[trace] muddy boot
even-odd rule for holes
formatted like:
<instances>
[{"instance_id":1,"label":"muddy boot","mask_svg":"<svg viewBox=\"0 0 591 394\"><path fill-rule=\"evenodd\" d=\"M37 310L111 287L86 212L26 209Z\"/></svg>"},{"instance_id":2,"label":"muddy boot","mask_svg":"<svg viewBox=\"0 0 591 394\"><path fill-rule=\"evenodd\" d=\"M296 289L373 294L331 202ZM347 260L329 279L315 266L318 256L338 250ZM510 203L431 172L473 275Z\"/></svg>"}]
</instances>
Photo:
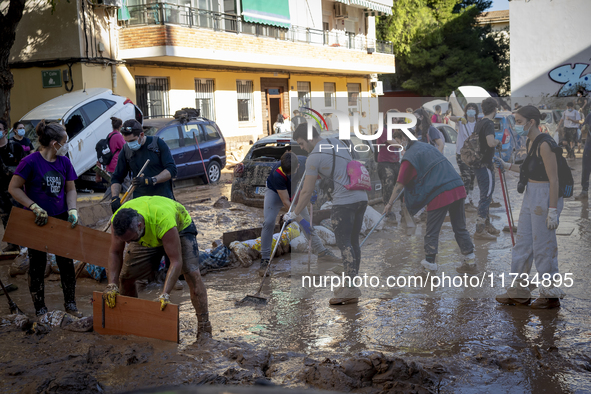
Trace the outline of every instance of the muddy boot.
<instances>
[{"instance_id":1,"label":"muddy boot","mask_svg":"<svg viewBox=\"0 0 591 394\"><path fill-rule=\"evenodd\" d=\"M269 270L268 272L267 269L267 268L269 264L269 259L261 259L260 267L258 271L259 276L262 277L265 275L265 270L267 273L266 276L270 276Z\"/></svg>"},{"instance_id":2,"label":"muddy boot","mask_svg":"<svg viewBox=\"0 0 591 394\"><path fill-rule=\"evenodd\" d=\"M344 271L344 266L342 265L337 265L328 270L330 271L337 275L341 275Z\"/></svg>"},{"instance_id":3,"label":"muddy boot","mask_svg":"<svg viewBox=\"0 0 591 394\"><path fill-rule=\"evenodd\" d=\"M556 308L560 307L560 303L559 298L547 298L539 297L529 306L533 309L549 309Z\"/></svg>"},{"instance_id":4,"label":"muddy boot","mask_svg":"<svg viewBox=\"0 0 591 394\"><path fill-rule=\"evenodd\" d=\"M329 300L329 304L334 306L337 305L344 305L349 304L358 303L361 292L358 287L339 287L334 292L334 297Z\"/></svg>"},{"instance_id":5,"label":"muddy boot","mask_svg":"<svg viewBox=\"0 0 591 394\"><path fill-rule=\"evenodd\" d=\"M501 231L494 227L490 221L490 218L487 218L485 224L485 230L490 234L495 236L495 237L499 235Z\"/></svg>"},{"instance_id":6,"label":"muddy boot","mask_svg":"<svg viewBox=\"0 0 591 394\"><path fill-rule=\"evenodd\" d=\"M463 260L461 266L456 268L456 271L461 274L465 273L472 274L476 273L477 269L475 261L475 255L476 254L472 253L471 254L463 256Z\"/></svg>"},{"instance_id":7,"label":"muddy boot","mask_svg":"<svg viewBox=\"0 0 591 394\"><path fill-rule=\"evenodd\" d=\"M83 313L79 312L75 303L76 302L71 302L69 303L65 303L64 305L66 313L68 313L75 317L79 318L83 317Z\"/></svg>"},{"instance_id":8,"label":"muddy boot","mask_svg":"<svg viewBox=\"0 0 591 394\"><path fill-rule=\"evenodd\" d=\"M431 262L430 262L425 259L423 259L420 263L422 267L429 271L436 271L438 270L438 266L436 262L435 261Z\"/></svg>"},{"instance_id":9,"label":"muddy boot","mask_svg":"<svg viewBox=\"0 0 591 394\"><path fill-rule=\"evenodd\" d=\"M472 212L477 212L477 209L475 205L470 201L469 202L466 198L465 202L465 206L464 204L465 210L467 212L469 212L474 213Z\"/></svg>"},{"instance_id":10,"label":"muddy boot","mask_svg":"<svg viewBox=\"0 0 591 394\"><path fill-rule=\"evenodd\" d=\"M497 208L501 207L501 203L500 202L492 201L491 200L490 207L493 208Z\"/></svg>"},{"instance_id":11,"label":"muddy boot","mask_svg":"<svg viewBox=\"0 0 591 394\"><path fill-rule=\"evenodd\" d=\"M42 316L48 313L48 311L46 306L43 306L39 308L36 308L36 312L35 313L37 317Z\"/></svg>"},{"instance_id":12,"label":"muddy boot","mask_svg":"<svg viewBox=\"0 0 591 394\"><path fill-rule=\"evenodd\" d=\"M574 197L575 200L580 201L584 200L588 200L588 191L583 190L580 194Z\"/></svg>"},{"instance_id":13,"label":"muddy boot","mask_svg":"<svg viewBox=\"0 0 591 394\"><path fill-rule=\"evenodd\" d=\"M318 263L338 263L342 261L342 259L336 256L332 251L327 248L326 249L319 253L318 256Z\"/></svg>"},{"instance_id":14,"label":"muddy boot","mask_svg":"<svg viewBox=\"0 0 591 394\"><path fill-rule=\"evenodd\" d=\"M502 304L507 305L529 305L531 301L531 298L512 298L506 291L505 293L498 295L495 297L496 301Z\"/></svg>"},{"instance_id":15,"label":"muddy boot","mask_svg":"<svg viewBox=\"0 0 591 394\"><path fill-rule=\"evenodd\" d=\"M211 324L209 320L209 315L210 314L206 313L205 314L201 314L197 315L198 319L198 331L196 336L197 340L208 339L212 338L212 328Z\"/></svg>"},{"instance_id":16,"label":"muddy boot","mask_svg":"<svg viewBox=\"0 0 591 394\"><path fill-rule=\"evenodd\" d=\"M486 220L483 218L478 217L477 219L476 230L473 236L474 240L496 240L496 236L489 234L486 230Z\"/></svg>"}]
</instances>

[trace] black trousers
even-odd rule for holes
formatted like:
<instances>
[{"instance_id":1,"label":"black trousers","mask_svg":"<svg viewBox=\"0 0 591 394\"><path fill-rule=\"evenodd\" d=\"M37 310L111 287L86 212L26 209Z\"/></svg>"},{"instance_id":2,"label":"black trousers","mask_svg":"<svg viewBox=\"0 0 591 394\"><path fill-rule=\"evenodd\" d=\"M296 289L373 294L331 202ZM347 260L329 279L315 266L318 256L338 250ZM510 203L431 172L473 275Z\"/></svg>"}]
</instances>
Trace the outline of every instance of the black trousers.
<instances>
[{"instance_id":1,"label":"black trousers","mask_svg":"<svg viewBox=\"0 0 591 394\"><path fill-rule=\"evenodd\" d=\"M29 248L28 251L29 262L28 283L34 306L36 311L40 311L45 306L44 289L44 278L47 261L47 253L42 251L34 250ZM64 297L64 306L71 304L75 304L75 291L76 281L73 260L66 257L56 256L56 261L60 272L62 288ZM66 213L54 217L63 220L67 220L68 214Z\"/></svg>"},{"instance_id":2,"label":"black trousers","mask_svg":"<svg viewBox=\"0 0 591 394\"><path fill-rule=\"evenodd\" d=\"M426 255L438 253L438 247L439 235L446 216L449 211L450 220L456 241L463 255L467 255L473 252L474 248L470 235L466 227L464 199L460 199L446 206L427 212L427 216L426 233L424 239L424 249Z\"/></svg>"},{"instance_id":3,"label":"black trousers","mask_svg":"<svg viewBox=\"0 0 591 394\"><path fill-rule=\"evenodd\" d=\"M359 239L360 234L363 223L364 214L367 207L367 201L343 205L333 205L331 215L331 223L335 234L337 246L341 251L345 273L351 277L357 275L360 266L361 254Z\"/></svg>"}]
</instances>

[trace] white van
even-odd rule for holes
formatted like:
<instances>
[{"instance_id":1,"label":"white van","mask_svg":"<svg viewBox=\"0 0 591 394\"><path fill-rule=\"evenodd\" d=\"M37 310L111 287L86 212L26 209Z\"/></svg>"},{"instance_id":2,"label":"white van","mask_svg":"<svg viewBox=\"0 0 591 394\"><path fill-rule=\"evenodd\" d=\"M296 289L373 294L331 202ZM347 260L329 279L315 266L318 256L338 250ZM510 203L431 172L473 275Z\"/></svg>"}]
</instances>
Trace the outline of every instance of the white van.
<instances>
[{"instance_id":1,"label":"white van","mask_svg":"<svg viewBox=\"0 0 591 394\"><path fill-rule=\"evenodd\" d=\"M105 138L112 130L110 118L114 116L124 120L135 119L143 124L143 115L139 108L130 100L124 97L113 94L111 90L102 87L71 92L55 98L35 108L21 118L20 122L24 124L26 129L26 135L37 148L38 143L35 128L41 120L61 122L65 127L69 138L69 157L79 178L89 181L95 177L81 176L86 172L93 168L97 161L95 146L99 140Z\"/></svg>"}]
</instances>

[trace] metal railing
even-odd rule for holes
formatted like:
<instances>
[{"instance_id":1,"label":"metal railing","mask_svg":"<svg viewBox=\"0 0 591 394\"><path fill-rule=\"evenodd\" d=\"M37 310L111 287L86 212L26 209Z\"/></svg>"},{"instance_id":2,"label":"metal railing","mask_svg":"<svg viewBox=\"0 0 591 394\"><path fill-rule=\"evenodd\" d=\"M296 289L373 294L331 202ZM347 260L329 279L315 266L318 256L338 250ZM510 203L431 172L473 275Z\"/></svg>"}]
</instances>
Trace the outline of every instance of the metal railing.
<instances>
[{"instance_id":1,"label":"metal railing","mask_svg":"<svg viewBox=\"0 0 591 394\"><path fill-rule=\"evenodd\" d=\"M340 30L329 31L302 27L293 25L288 29L254 23L245 22L239 15L206 10L167 3L153 3L151 4L128 6L130 15L129 26L174 24L192 28L202 28L234 33L238 33L273 38L280 40L313 44L357 50L367 50L373 48L376 53L393 54L393 46L392 42L372 40L363 35L358 35Z\"/></svg>"}]
</instances>

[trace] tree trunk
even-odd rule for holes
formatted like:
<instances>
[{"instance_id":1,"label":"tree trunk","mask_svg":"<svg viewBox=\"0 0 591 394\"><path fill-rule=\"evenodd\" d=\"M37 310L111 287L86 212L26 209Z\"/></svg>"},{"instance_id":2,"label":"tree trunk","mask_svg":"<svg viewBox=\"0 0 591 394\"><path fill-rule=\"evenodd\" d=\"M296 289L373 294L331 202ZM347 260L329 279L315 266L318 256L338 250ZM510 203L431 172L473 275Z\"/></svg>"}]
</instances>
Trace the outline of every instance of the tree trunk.
<instances>
[{"instance_id":1,"label":"tree trunk","mask_svg":"<svg viewBox=\"0 0 591 394\"><path fill-rule=\"evenodd\" d=\"M0 13L0 36L3 40L0 40L0 116L6 120L10 125L10 92L14 85L14 79L8 64L11 49L14 43L16 35L16 29L22 17L26 0L10 0L10 4L6 14Z\"/></svg>"}]
</instances>

